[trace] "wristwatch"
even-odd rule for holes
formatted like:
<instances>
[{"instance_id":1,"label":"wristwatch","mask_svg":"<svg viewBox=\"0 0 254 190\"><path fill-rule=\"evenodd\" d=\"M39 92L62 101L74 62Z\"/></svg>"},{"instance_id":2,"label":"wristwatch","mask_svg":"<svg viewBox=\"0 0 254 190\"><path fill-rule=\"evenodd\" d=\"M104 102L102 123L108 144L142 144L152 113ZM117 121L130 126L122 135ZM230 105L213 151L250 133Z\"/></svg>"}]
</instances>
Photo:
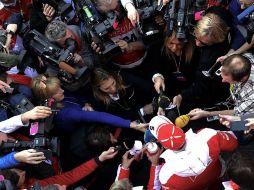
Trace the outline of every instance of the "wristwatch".
<instances>
[{"instance_id":1,"label":"wristwatch","mask_svg":"<svg viewBox=\"0 0 254 190\"><path fill-rule=\"evenodd\" d=\"M9 34L13 36L14 35L16 35L14 34L16 33L11 30L6 30L6 34L8 35Z\"/></svg>"}]
</instances>

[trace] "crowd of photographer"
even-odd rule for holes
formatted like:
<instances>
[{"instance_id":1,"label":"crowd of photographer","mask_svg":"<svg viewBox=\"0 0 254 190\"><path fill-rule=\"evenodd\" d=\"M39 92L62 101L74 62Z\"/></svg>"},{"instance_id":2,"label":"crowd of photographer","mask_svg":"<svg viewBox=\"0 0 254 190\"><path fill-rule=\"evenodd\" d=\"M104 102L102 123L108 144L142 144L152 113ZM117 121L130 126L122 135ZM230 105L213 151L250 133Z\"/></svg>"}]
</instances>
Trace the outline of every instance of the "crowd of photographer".
<instances>
[{"instance_id":1,"label":"crowd of photographer","mask_svg":"<svg viewBox=\"0 0 254 190\"><path fill-rule=\"evenodd\" d=\"M253 22L254 0L211 1L173 0L155 1L151 0L0 0L0 159L0 190L28 189L35 190L93 189L128 190L134 189L211 190L229 189L238 190L252 190L254 163L252 152L254 135L254 58L252 51L254 27Z\"/></svg>"}]
</instances>

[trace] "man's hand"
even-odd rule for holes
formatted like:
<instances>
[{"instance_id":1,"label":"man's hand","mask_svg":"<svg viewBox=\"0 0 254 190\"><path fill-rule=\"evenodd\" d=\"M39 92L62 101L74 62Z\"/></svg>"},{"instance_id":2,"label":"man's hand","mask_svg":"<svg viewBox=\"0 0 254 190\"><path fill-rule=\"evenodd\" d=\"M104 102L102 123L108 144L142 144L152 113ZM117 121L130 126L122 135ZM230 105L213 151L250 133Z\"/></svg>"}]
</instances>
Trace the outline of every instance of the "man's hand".
<instances>
[{"instance_id":1,"label":"man's hand","mask_svg":"<svg viewBox=\"0 0 254 190\"><path fill-rule=\"evenodd\" d=\"M10 86L6 83L0 80L0 90L4 93L6 93L6 88L10 88Z\"/></svg>"},{"instance_id":2,"label":"man's hand","mask_svg":"<svg viewBox=\"0 0 254 190\"><path fill-rule=\"evenodd\" d=\"M43 152L37 152L36 150L32 149L27 149L29 150L24 150L15 154L14 157L16 161L17 159L17 161L29 164L38 164L45 160L47 158L45 157Z\"/></svg>"},{"instance_id":3,"label":"man's hand","mask_svg":"<svg viewBox=\"0 0 254 190\"><path fill-rule=\"evenodd\" d=\"M239 121L240 119L240 117L238 116L224 115L219 115L220 119L219 118L220 123L228 128L230 128L230 123L233 121Z\"/></svg>"},{"instance_id":4,"label":"man's hand","mask_svg":"<svg viewBox=\"0 0 254 190\"><path fill-rule=\"evenodd\" d=\"M114 40L115 45L116 44L121 48L122 52L128 52L132 50L131 45L125 41L123 40Z\"/></svg>"},{"instance_id":5,"label":"man's hand","mask_svg":"<svg viewBox=\"0 0 254 190\"><path fill-rule=\"evenodd\" d=\"M128 158L128 155L130 151L126 151L124 155L122 157L122 162L121 166L125 169L129 169L130 165L131 165L135 158L133 155L131 158Z\"/></svg>"},{"instance_id":6,"label":"man's hand","mask_svg":"<svg viewBox=\"0 0 254 190\"><path fill-rule=\"evenodd\" d=\"M102 51L101 51L99 46L94 42L92 42L91 45L92 49L98 54L102 54Z\"/></svg>"},{"instance_id":7,"label":"man's hand","mask_svg":"<svg viewBox=\"0 0 254 190\"><path fill-rule=\"evenodd\" d=\"M137 10L132 3L127 3L125 7L127 11L127 14L128 18L131 22L134 27L138 21L139 23L139 14Z\"/></svg>"},{"instance_id":8,"label":"man's hand","mask_svg":"<svg viewBox=\"0 0 254 190\"><path fill-rule=\"evenodd\" d=\"M158 146L158 151L154 154L150 154L147 150L146 153L147 157L149 161L150 161L153 166L157 166L159 163L159 158L162 152L163 152L163 148L160 149Z\"/></svg>"},{"instance_id":9,"label":"man's hand","mask_svg":"<svg viewBox=\"0 0 254 190\"><path fill-rule=\"evenodd\" d=\"M254 130L254 118L249 118L245 120L248 122L248 123L244 125L248 127L248 130L245 130L245 133L249 133L253 128Z\"/></svg>"},{"instance_id":10,"label":"man's hand","mask_svg":"<svg viewBox=\"0 0 254 190\"><path fill-rule=\"evenodd\" d=\"M82 110L87 111L94 111L94 110L90 103L86 103L84 107L83 106Z\"/></svg>"},{"instance_id":11,"label":"man's hand","mask_svg":"<svg viewBox=\"0 0 254 190\"><path fill-rule=\"evenodd\" d=\"M42 11L43 9L43 14L45 15L48 22L50 22L53 18L55 13L55 9L51 6L48 4L43 4Z\"/></svg>"},{"instance_id":12,"label":"man's hand","mask_svg":"<svg viewBox=\"0 0 254 190\"><path fill-rule=\"evenodd\" d=\"M157 76L154 80L154 87L158 94L159 94L161 89L164 91L165 91L165 84L164 79L163 79L159 76Z\"/></svg>"},{"instance_id":13,"label":"man's hand","mask_svg":"<svg viewBox=\"0 0 254 190\"><path fill-rule=\"evenodd\" d=\"M154 113L153 112L153 107L152 103L148 104L143 107L144 114L146 115Z\"/></svg>"},{"instance_id":14,"label":"man's hand","mask_svg":"<svg viewBox=\"0 0 254 190\"><path fill-rule=\"evenodd\" d=\"M73 57L74 55L74 61L76 64L80 64L83 65L84 63L84 62L82 58L79 54L75 53L74 53Z\"/></svg>"},{"instance_id":15,"label":"man's hand","mask_svg":"<svg viewBox=\"0 0 254 190\"><path fill-rule=\"evenodd\" d=\"M136 121L132 121L130 125L130 128L143 132L145 132L149 124L147 123L139 123Z\"/></svg>"},{"instance_id":16,"label":"man's hand","mask_svg":"<svg viewBox=\"0 0 254 190\"><path fill-rule=\"evenodd\" d=\"M27 124L29 121L30 120L35 120L45 118L50 116L52 112L51 113L51 108L43 106L37 106L31 110L26 112L21 115L21 120L23 124Z\"/></svg>"},{"instance_id":17,"label":"man's hand","mask_svg":"<svg viewBox=\"0 0 254 190\"><path fill-rule=\"evenodd\" d=\"M119 151L115 151L114 147L110 147L107 151L102 152L100 156L99 155L99 160L102 162L106 160L114 158L118 152Z\"/></svg>"},{"instance_id":18,"label":"man's hand","mask_svg":"<svg viewBox=\"0 0 254 190\"><path fill-rule=\"evenodd\" d=\"M178 95L173 98L173 104L175 104L179 109L182 101L182 98L181 94Z\"/></svg>"},{"instance_id":19,"label":"man's hand","mask_svg":"<svg viewBox=\"0 0 254 190\"><path fill-rule=\"evenodd\" d=\"M190 120L196 120L202 118L207 117L209 116L209 112L207 111L205 111L199 108L197 108L192 110L187 114L190 116Z\"/></svg>"}]
</instances>

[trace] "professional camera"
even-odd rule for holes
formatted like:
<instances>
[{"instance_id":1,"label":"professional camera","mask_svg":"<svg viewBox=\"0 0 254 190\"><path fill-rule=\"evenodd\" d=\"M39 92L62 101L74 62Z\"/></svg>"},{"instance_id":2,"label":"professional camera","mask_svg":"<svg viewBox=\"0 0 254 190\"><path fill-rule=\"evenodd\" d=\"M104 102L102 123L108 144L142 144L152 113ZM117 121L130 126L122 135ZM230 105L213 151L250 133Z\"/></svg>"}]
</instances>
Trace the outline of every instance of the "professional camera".
<instances>
[{"instance_id":1,"label":"professional camera","mask_svg":"<svg viewBox=\"0 0 254 190\"><path fill-rule=\"evenodd\" d=\"M243 20L246 16L247 17L249 21L247 25L243 26L244 25L237 25L237 27L240 32L246 40L248 43L252 43L251 42L254 32L254 5L252 5L249 7L240 14L237 17L239 21Z\"/></svg>"},{"instance_id":2,"label":"professional camera","mask_svg":"<svg viewBox=\"0 0 254 190\"><path fill-rule=\"evenodd\" d=\"M43 4L48 4L54 8L55 10L56 11L54 16L64 22L68 24L69 23L74 19L75 15L71 4L66 2L62 0L58 1L52 0L33 0L33 6L37 11L42 12L43 8Z\"/></svg>"},{"instance_id":3,"label":"professional camera","mask_svg":"<svg viewBox=\"0 0 254 190\"><path fill-rule=\"evenodd\" d=\"M86 85L88 80L88 68L85 66L80 66L74 63L74 57L73 55L76 49L77 45L73 39L69 38L65 41L66 49L62 49L51 42L42 34L35 30L32 30L26 35L25 40L27 45L30 51L31 51L38 56L50 66L52 66L58 70L58 76L64 85L64 87L70 90L77 90L79 87L79 85ZM71 88L67 88L67 85L72 85L72 87L77 86L75 89ZM78 83L78 85L75 84Z\"/></svg>"},{"instance_id":4,"label":"professional camera","mask_svg":"<svg viewBox=\"0 0 254 190\"><path fill-rule=\"evenodd\" d=\"M107 33L113 30L113 25L116 19L116 15L112 13L108 13L105 18L97 12L97 11L93 3L89 0L74 0L75 7L77 14L81 21L85 24L86 30L87 35L90 42L94 42L99 46L103 56L106 58L110 58L122 52L120 47L113 42L112 40L107 37Z\"/></svg>"},{"instance_id":5,"label":"professional camera","mask_svg":"<svg viewBox=\"0 0 254 190\"><path fill-rule=\"evenodd\" d=\"M173 31L175 27L176 31L176 37L180 40L186 42L188 38L187 38L189 31L191 28L195 23L195 13L206 9L207 4L207 0L192 1L194 0L178 0L180 1L173 0L167 5L166 10L164 16L164 18L167 22L167 35L170 35Z\"/></svg>"},{"instance_id":6,"label":"professional camera","mask_svg":"<svg viewBox=\"0 0 254 190\"><path fill-rule=\"evenodd\" d=\"M59 141L57 137L51 138L47 137L46 135L50 132L53 127L52 121L54 116L54 111L49 117L44 119L40 119L36 121L31 122L30 127L30 135L34 137L34 139L30 141L12 141L2 142L1 147L1 149L2 153L6 153L14 151L20 151L31 148L41 152L44 152L45 157L49 160L52 156L52 152L59 156ZM52 98L50 99L46 99L43 104L45 106L49 107L53 110L55 110L56 104L57 102Z\"/></svg>"},{"instance_id":7,"label":"professional camera","mask_svg":"<svg viewBox=\"0 0 254 190\"><path fill-rule=\"evenodd\" d=\"M139 32L141 33L142 37L144 43L150 45L154 42L155 42L159 39L161 39L163 35L163 31L161 27L155 22L155 17L159 15L162 7L157 5L157 1L149 0L136 0L135 2L135 6L136 6L140 16L140 21L137 26L138 26Z\"/></svg>"}]
</instances>

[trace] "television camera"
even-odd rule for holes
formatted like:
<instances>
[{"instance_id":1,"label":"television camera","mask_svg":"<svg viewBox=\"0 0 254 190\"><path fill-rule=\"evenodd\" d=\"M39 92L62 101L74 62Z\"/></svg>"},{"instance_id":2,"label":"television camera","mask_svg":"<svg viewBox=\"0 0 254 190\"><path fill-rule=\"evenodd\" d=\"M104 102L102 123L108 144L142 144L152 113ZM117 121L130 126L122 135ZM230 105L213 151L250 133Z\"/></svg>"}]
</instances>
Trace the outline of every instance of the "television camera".
<instances>
[{"instance_id":1,"label":"television camera","mask_svg":"<svg viewBox=\"0 0 254 190\"><path fill-rule=\"evenodd\" d=\"M150 45L154 42L155 42L163 36L163 29L156 23L155 18L157 16L161 14L161 11L163 7L162 4L158 6L157 3L157 1L149 0L138 0L134 1L140 16L140 20L137 25L137 26L142 37L144 43Z\"/></svg>"},{"instance_id":2,"label":"television camera","mask_svg":"<svg viewBox=\"0 0 254 190\"><path fill-rule=\"evenodd\" d=\"M200 0L196 1L190 0L182 0L176 1L178 0L172 0L167 6L165 11L164 18L166 20L167 24L167 33L165 34L169 35L174 31L172 30L176 29L176 37L180 40L186 42L188 38L187 38L189 31L191 28L195 23L195 14L206 9L208 1L206 0Z\"/></svg>"},{"instance_id":3,"label":"television camera","mask_svg":"<svg viewBox=\"0 0 254 190\"><path fill-rule=\"evenodd\" d=\"M35 55L39 56L44 61L50 65L58 69L59 67L58 74L58 78L65 84L72 84L76 81L82 79L83 83L86 84L87 80L83 81L83 78L88 78L88 68L85 66L80 66L74 63L74 51L75 53L77 47L76 42L72 39L69 38L65 41L66 49L63 49L57 46L51 42L43 35L37 31L35 30L31 30L26 36L25 40L26 40L29 50L35 53Z\"/></svg>"},{"instance_id":4,"label":"television camera","mask_svg":"<svg viewBox=\"0 0 254 190\"><path fill-rule=\"evenodd\" d=\"M1 151L2 153L6 153L14 151L20 151L31 148L36 150L39 152L43 152L47 160L51 158L53 153L54 153L59 156L59 141L57 137L51 138L47 137L47 134L52 130L53 126L52 122L54 116L54 112L49 117L44 119L40 119L36 121L31 122L30 127L30 135L34 137L33 140L29 141L12 141L2 142L1 147ZM57 102L52 98L50 99L45 100L44 105L45 106L49 107L53 110L55 110Z\"/></svg>"},{"instance_id":5,"label":"television camera","mask_svg":"<svg viewBox=\"0 0 254 190\"><path fill-rule=\"evenodd\" d=\"M53 7L55 10L56 11L54 16L62 21L66 23L70 23L74 18L75 17L75 13L73 11L72 5L70 3L66 3L66 2L62 0L58 1L52 0L34 0L33 2L33 6L37 11L41 12L43 9L43 4L47 4Z\"/></svg>"},{"instance_id":6,"label":"television camera","mask_svg":"<svg viewBox=\"0 0 254 190\"><path fill-rule=\"evenodd\" d=\"M240 14L237 17L238 20L240 21L247 17L248 19L248 24L244 26L242 25L237 25L237 27L240 32L249 44L250 43L251 43L254 32L254 5L252 5L250 6Z\"/></svg>"},{"instance_id":7,"label":"television camera","mask_svg":"<svg viewBox=\"0 0 254 190\"><path fill-rule=\"evenodd\" d=\"M107 14L105 18L103 16L99 14L94 5L90 0L74 0L74 3L77 14L81 21L85 24L87 36L90 42L94 42L99 46L103 56L106 58L109 58L121 53L122 52L120 47L113 42L112 40L107 37L107 33L113 30L115 21L116 21L116 15L112 13Z\"/></svg>"}]
</instances>

